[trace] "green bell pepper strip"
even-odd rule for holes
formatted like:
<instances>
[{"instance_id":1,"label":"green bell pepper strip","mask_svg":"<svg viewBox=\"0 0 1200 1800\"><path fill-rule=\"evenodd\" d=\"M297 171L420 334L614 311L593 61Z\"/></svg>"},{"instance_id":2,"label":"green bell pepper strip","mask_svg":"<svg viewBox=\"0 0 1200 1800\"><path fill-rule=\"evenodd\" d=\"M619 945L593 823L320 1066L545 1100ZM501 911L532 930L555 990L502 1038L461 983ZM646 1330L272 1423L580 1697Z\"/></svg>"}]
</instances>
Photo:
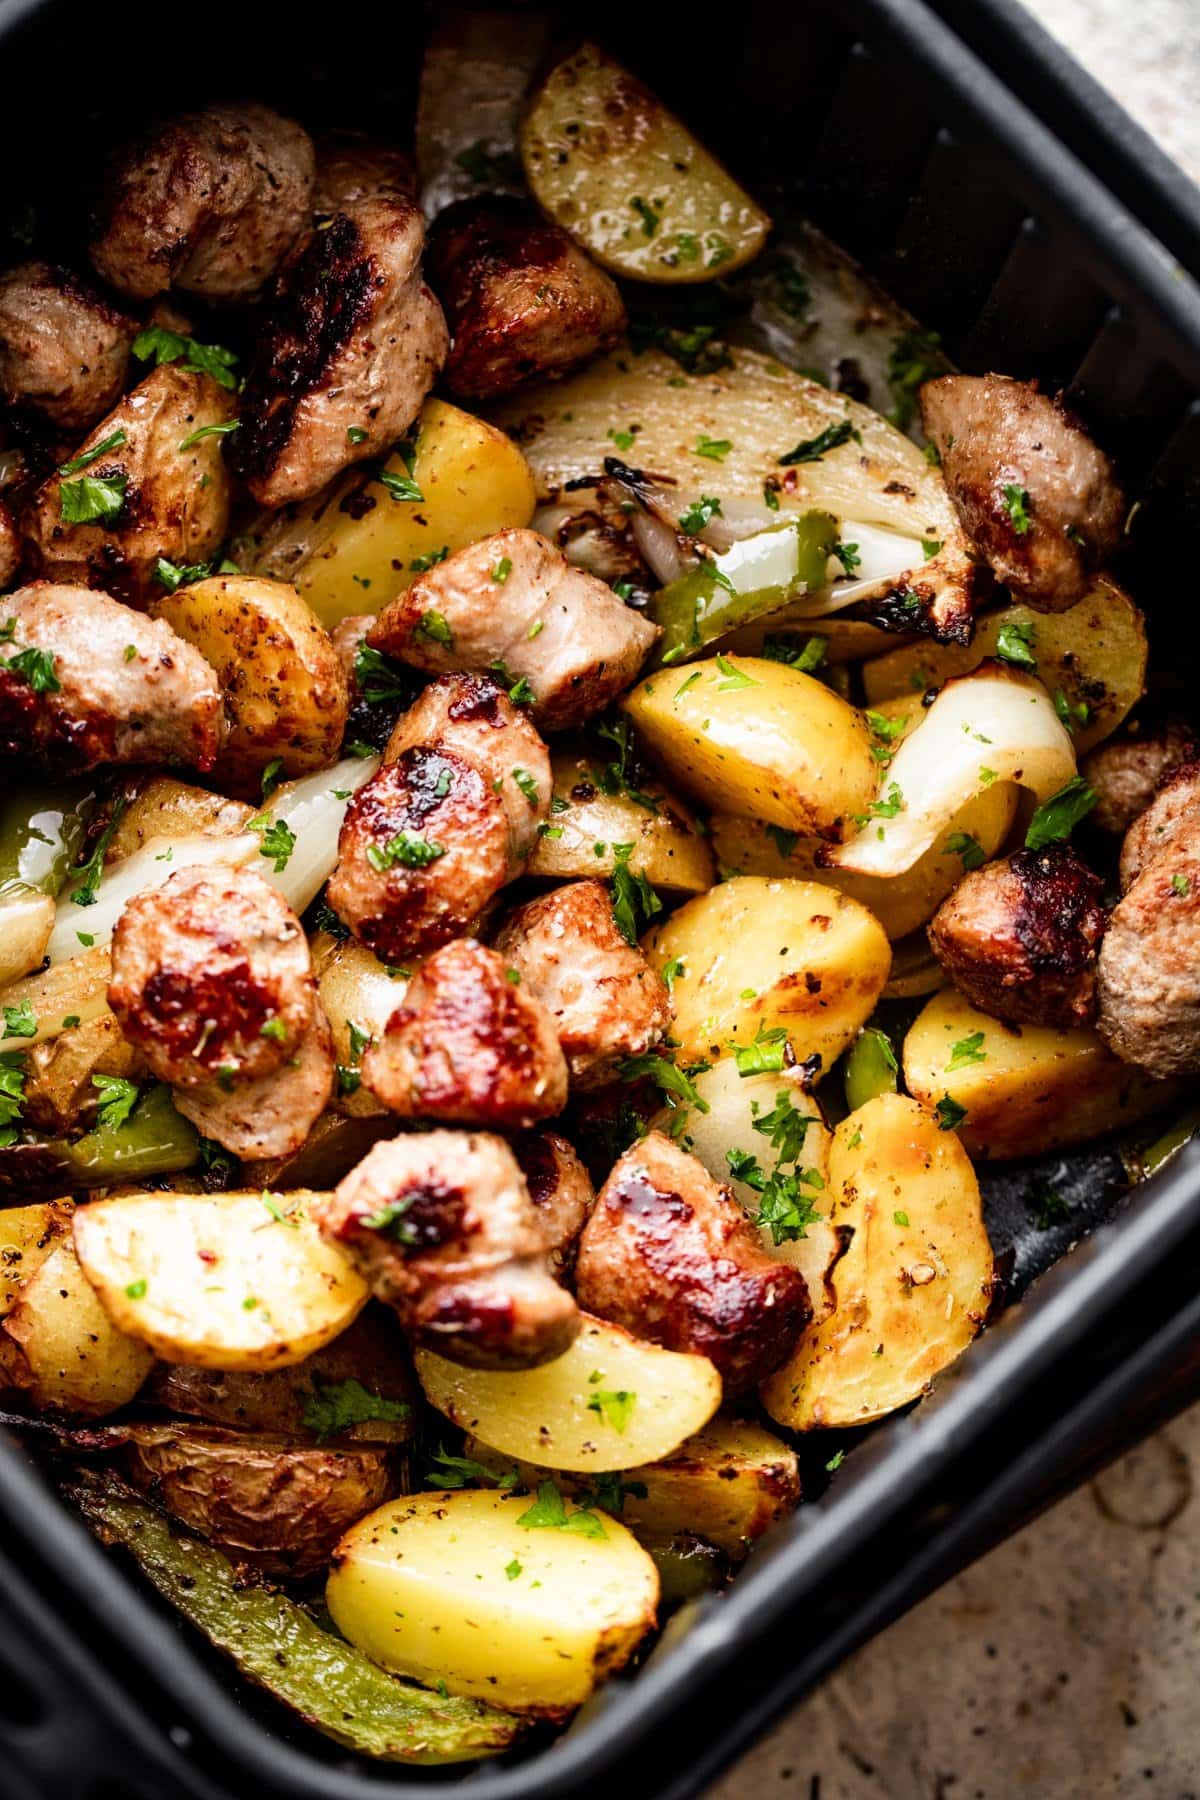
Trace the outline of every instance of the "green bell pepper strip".
<instances>
[{"instance_id":1,"label":"green bell pepper strip","mask_svg":"<svg viewBox=\"0 0 1200 1800\"><path fill-rule=\"evenodd\" d=\"M864 1027L848 1052L844 1066L844 1089L847 1106L852 1112L880 1094L897 1092L898 1066L892 1042L886 1033L876 1027Z\"/></svg>"},{"instance_id":2,"label":"green bell pepper strip","mask_svg":"<svg viewBox=\"0 0 1200 1800\"><path fill-rule=\"evenodd\" d=\"M663 631L655 652L658 664L670 664L689 659L731 633L781 610L798 596L824 588L828 583L827 563L839 536L838 521L828 513L810 510L741 542L715 560L707 560L658 591L649 604L648 615Z\"/></svg>"},{"instance_id":3,"label":"green bell pepper strip","mask_svg":"<svg viewBox=\"0 0 1200 1800\"><path fill-rule=\"evenodd\" d=\"M126 1121L115 1127L102 1123L75 1140L53 1140L51 1147L65 1159L72 1185L90 1187L182 1172L194 1166L200 1159L200 1138L194 1127L176 1111L169 1087L158 1083L143 1092Z\"/></svg>"}]
</instances>

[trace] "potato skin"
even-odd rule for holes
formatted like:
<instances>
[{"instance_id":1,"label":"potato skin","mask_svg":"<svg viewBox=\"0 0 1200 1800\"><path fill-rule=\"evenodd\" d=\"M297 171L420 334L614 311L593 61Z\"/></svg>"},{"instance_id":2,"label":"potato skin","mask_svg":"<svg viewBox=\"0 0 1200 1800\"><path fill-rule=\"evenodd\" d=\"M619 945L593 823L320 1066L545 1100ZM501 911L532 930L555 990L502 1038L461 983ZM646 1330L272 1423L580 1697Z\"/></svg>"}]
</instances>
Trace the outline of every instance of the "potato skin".
<instances>
[{"instance_id":1,"label":"potato skin","mask_svg":"<svg viewBox=\"0 0 1200 1800\"><path fill-rule=\"evenodd\" d=\"M549 833L540 834L525 872L557 881L611 876L617 863L613 844L634 844L627 861L632 872L644 874L654 888L691 894L707 890L714 881L713 856L692 811L652 776L637 777L638 793L654 803L653 809L630 798L628 792L608 793L604 788L605 770L599 759L574 746L552 749L553 799Z\"/></svg>"},{"instance_id":2,"label":"potato skin","mask_svg":"<svg viewBox=\"0 0 1200 1800\"><path fill-rule=\"evenodd\" d=\"M79 449L88 451L123 431L125 440L99 456L81 473L90 477L126 477L122 509L112 518L84 524L67 524L61 515L63 483L81 479L80 471L64 478L56 472L38 489L24 522L34 559L42 575L59 582L79 582L140 605L161 591L153 576L160 556L183 566L210 561L227 533L232 488L222 455L222 436L214 432L180 449L201 428L229 423L232 416L229 395L207 375L187 372L176 364L165 364L153 370L94 427Z\"/></svg>"},{"instance_id":3,"label":"potato skin","mask_svg":"<svg viewBox=\"0 0 1200 1800\"><path fill-rule=\"evenodd\" d=\"M214 782L223 789L258 798L263 770L275 759L281 760L283 777L293 778L329 766L335 759L344 733L350 700L345 670L327 633L290 584L239 575L213 576L155 600L150 610L201 652L219 675L229 730L214 773Z\"/></svg>"},{"instance_id":4,"label":"potato skin","mask_svg":"<svg viewBox=\"0 0 1200 1800\"><path fill-rule=\"evenodd\" d=\"M298 1578L324 1567L341 1533L397 1490L388 1450L373 1446L333 1448L293 1445L284 1437L232 1433L206 1426L134 1427L124 1461L131 1483L181 1523L238 1560L249 1562L266 1574Z\"/></svg>"},{"instance_id":5,"label":"potato skin","mask_svg":"<svg viewBox=\"0 0 1200 1800\"><path fill-rule=\"evenodd\" d=\"M62 1237L23 1287L0 1330L0 1385L18 1389L38 1408L100 1417L133 1400L155 1360L149 1350L112 1324L83 1271L69 1235Z\"/></svg>"}]
</instances>

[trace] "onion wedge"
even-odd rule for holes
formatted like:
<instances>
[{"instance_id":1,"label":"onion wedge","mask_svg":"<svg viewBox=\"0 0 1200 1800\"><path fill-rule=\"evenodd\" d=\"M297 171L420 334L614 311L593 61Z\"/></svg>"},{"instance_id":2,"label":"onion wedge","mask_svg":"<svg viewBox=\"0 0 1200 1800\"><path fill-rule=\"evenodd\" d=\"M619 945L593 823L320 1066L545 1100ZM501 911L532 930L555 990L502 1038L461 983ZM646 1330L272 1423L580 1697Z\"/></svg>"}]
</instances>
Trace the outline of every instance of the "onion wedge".
<instances>
[{"instance_id":1,"label":"onion wedge","mask_svg":"<svg viewBox=\"0 0 1200 1800\"><path fill-rule=\"evenodd\" d=\"M1075 750L1045 688L1037 680L992 663L946 684L918 727L903 740L883 778L879 795L853 838L824 854L826 865L877 876L896 876L908 871L951 825L955 816L974 796L1000 779L1031 789L1039 802L1058 791L1076 772Z\"/></svg>"}]
</instances>

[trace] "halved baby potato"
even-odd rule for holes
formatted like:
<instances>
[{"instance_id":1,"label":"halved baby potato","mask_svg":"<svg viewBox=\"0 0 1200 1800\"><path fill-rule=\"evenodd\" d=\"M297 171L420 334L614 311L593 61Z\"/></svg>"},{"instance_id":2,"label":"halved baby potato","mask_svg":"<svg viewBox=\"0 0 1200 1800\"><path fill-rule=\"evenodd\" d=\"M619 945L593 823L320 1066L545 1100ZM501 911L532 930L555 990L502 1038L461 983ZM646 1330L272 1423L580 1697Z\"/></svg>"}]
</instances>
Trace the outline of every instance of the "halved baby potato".
<instances>
[{"instance_id":1,"label":"halved baby potato","mask_svg":"<svg viewBox=\"0 0 1200 1800\"><path fill-rule=\"evenodd\" d=\"M271 1369L302 1361L347 1328L365 1304L369 1290L346 1256L322 1237L307 1212L308 1191L282 1193L136 1194L95 1202L75 1213L74 1233L80 1260L112 1323L169 1361L222 1369Z\"/></svg>"},{"instance_id":2,"label":"halved baby potato","mask_svg":"<svg viewBox=\"0 0 1200 1800\"><path fill-rule=\"evenodd\" d=\"M553 798L550 817L527 866L527 873L559 881L612 875L618 861L613 845L633 845L627 859L630 870L644 875L653 887L675 892L700 893L712 885L714 875L712 854L691 810L655 780L639 781L637 801L626 790L608 794L603 787L604 770L598 759L581 751L566 749L552 753Z\"/></svg>"},{"instance_id":3,"label":"halved baby potato","mask_svg":"<svg viewBox=\"0 0 1200 1800\"><path fill-rule=\"evenodd\" d=\"M752 1542L795 1508L800 1499L800 1478L796 1454L782 1440L754 1421L718 1415L670 1456L657 1463L629 1468L611 1487L589 1487L587 1477L551 1471L541 1464L517 1463L523 1483L532 1492L551 1474L564 1494L619 1513L622 1522L642 1541L661 1544L684 1532L701 1538L737 1560L745 1556ZM515 1464L477 1439L468 1439L465 1453L502 1479Z\"/></svg>"},{"instance_id":4,"label":"halved baby potato","mask_svg":"<svg viewBox=\"0 0 1200 1800\"><path fill-rule=\"evenodd\" d=\"M70 1232L73 1207L71 1200L64 1199L0 1209L0 1318L8 1315L22 1290L49 1257L57 1243Z\"/></svg>"},{"instance_id":5,"label":"halved baby potato","mask_svg":"<svg viewBox=\"0 0 1200 1800\"><path fill-rule=\"evenodd\" d=\"M290 582L328 630L350 615L378 612L422 571L449 553L503 529L529 525L535 506L533 478L518 447L503 431L441 400L429 399L419 415L410 462L397 450L383 464L383 475L393 477L401 497L367 471L354 471L316 496L268 515L239 552L256 574Z\"/></svg>"},{"instance_id":6,"label":"halved baby potato","mask_svg":"<svg viewBox=\"0 0 1200 1800\"><path fill-rule=\"evenodd\" d=\"M132 1401L153 1366L154 1356L144 1343L122 1332L107 1312L82 1269L71 1237L63 1234L22 1286L0 1330L0 1384L20 1389L37 1408L100 1416Z\"/></svg>"},{"instance_id":7,"label":"halved baby potato","mask_svg":"<svg viewBox=\"0 0 1200 1800\"><path fill-rule=\"evenodd\" d=\"M151 611L199 650L215 671L222 690L228 730L214 775L214 784L259 797L263 772L276 761L287 779L325 768L335 761L347 722L348 692L345 672L328 634L291 584L236 574L216 576L185 586L153 603Z\"/></svg>"},{"instance_id":8,"label":"halved baby potato","mask_svg":"<svg viewBox=\"0 0 1200 1800\"><path fill-rule=\"evenodd\" d=\"M241 832L255 811L250 805L164 774L156 774L134 796L115 820L115 828L104 858L108 865L126 859L155 839L195 836L234 836Z\"/></svg>"},{"instance_id":9,"label":"halved baby potato","mask_svg":"<svg viewBox=\"0 0 1200 1800\"><path fill-rule=\"evenodd\" d=\"M995 1160L1034 1155L1100 1137L1148 1115L1180 1093L1177 1083L1154 1081L1116 1056L1090 1026L1062 1031L1043 1026L1005 1024L975 1009L957 989L950 987L934 995L911 1026L903 1046L904 1079L911 1093L931 1108L945 1102L963 1145L972 1157ZM955 1047L970 1039L974 1048L973 1060L951 1070Z\"/></svg>"},{"instance_id":10,"label":"halved baby potato","mask_svg":"<svg viewBox=\"0 0 1200 1800\"><path fill-rule=\"evenodd\" d=\"M713 849L720 867L742 875L796 878L821 882L859 901L876 916L891 941L903 938L926 923L964 876L963 848L976 855L965 842L969 838L987 860L995 855L1009 833L1016 810L1019 791L1013 783L997 783L973 797L962 809L942 838L906 872L889 878L818 866L819 839L799 837L775 826L720 813L711 820Z\"/></svg>"},{"instance_id":11,"label":"halved baby potato","mask_svg":"<svg viewBox=\"0 0 1200 1800\"><path fill-rule=\"evenodd\" d=\"M680 784L714 809L759 819L803 834L838 838L875 798L879 780L869 729L861 714L822 683L788 665L761 658L720 656L681 668L661 669L638 684L622 703L651 750Z\"/></svg>"},{"instance_id":12,"label":"halved baby potato","mask_svg":"<svg viewBox=\"0 0 1200 1800\"><path fill-rule=\"evenodd\" d=\"M312 956L319 997L333 1033L335 1058L340 1074L333 1110L349 1117L361 1118L387 1115L387 1110L361 1082L361 1063L367 1044L381 1040L392 1014L402 1005L415 962L401 966L384 964L369 949L352 939L339 940L321 931L312 937Z\"/></svg>"},{"instance_id":13,"label":"halved baby potato","mask_svg":"<svg viewBox=\"0 0 1200 1800\"><path fill-rule=\"evenodd\" d=\"M737 877L686 903L646 937L642 948L660 974L672 964L673 1032L682 1062L714 1059L734 1046L749 1046L762 1035L783 1030L798 1061L818 1054L826 1072L873 1011L889 972L890 950L882 925L858 901L816 882Z\"/></svg>"},{"instance_id":14,"label":"halved baby potato","mask_svg":"<svg viewBox=\"0 0 1200 1800\"><path fill-rule=\"evenodd\" d=\"M977 1179L964 1149L927 1109L905 1096L885 1093L850 1114L836 1129L830 1161L830 1218L853 1232L849 1247L832 1274L837 1301L833 1315L804 1335L791 1359L761 1385L765 1409L779 1423L795 1431L866 1424L917 1398L937 1373L957 1358L981 1328L993 1296L993 1258L984 1225Z\"/></svg>"},{"instance_id":15,"label":"halved baby potato","mask_svg":"<svg viewBox=\"0 0 1200 1800\"><path fill-rule=\"evenodd\" d=\"M526 1371L497 1371L468 1368L421 1349L415 1355L416 1372L428 1400L457 1425L509 1456L559 1469L604 1472L661 1460L707 1423L721 1402L721 1377L706 1357L667 1350L639 1339L614 1324L584 1314L582 1328L570 1348L557 1360ZM617 1393L629 1396L629 1405L606 1408L599 1396Z\"/></svg>"},{"instance_id":16,"label":"halved baby potato","mask_svg":"<svg viewBox=\"0 0 1200 1800\"><path fill-rule=\"evenodd\" d=\"M335 1549L325 1600L337 1629L364 1654L395 1673L521 1713L560 1719L584 1701L599 1682L622 1666L655 1621L659 1589L655 1565L629 1532L611 1516L572 1508L549 1482L538 1499L476 1490L425 1493L391 1501L352 1527Z\"/></svg>"},{"instance_id":17,"label":"halved baby potato","mask_svg":"<svg viewBox=\"0 0 1200 1800\"><path fill-rule=\"evenodd\" d=\"M532 99L520 131L520 147L527 180L538 203L599 262L619 274L662 283L692 283L731 273L761 251L771 220L692 134L627 70L595 45L587 42L552 70Z\"/></svg>"},{"instance_id":18,"label":"halved baby potato","mask_svg":"<svg viewBox=\"0 0 1200 1800\"><path fill-rule=\"evenodd\" d=\"M978 619L970 646L936 644L924 638L866 662L862 673L869 705L904 694L940 686L950 677L967 673L996 655L1001 642L1039 677L1053 697L1061 694L1078 756L1115 731L1144 691L1147 657L1145 623L1141 611L1115 582L1102 576L1083 600L1063 613L1043 613L1018 603Z\"/></svg>"}]
</instances>

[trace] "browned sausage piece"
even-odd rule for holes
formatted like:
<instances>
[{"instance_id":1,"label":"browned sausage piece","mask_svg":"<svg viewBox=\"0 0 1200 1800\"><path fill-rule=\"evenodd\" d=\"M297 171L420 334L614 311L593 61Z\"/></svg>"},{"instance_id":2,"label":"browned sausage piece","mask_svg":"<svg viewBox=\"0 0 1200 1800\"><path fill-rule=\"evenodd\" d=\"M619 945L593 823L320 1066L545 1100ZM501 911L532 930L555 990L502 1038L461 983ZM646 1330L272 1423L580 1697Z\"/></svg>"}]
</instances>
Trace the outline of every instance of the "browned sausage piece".
<instances>
[{"instance_id":1,"label":"browned sausage piece","mask_svg":"<svg viewBox=\"0 0 1200 1800\"><path fill-rule=\"evenodd\" d=\"M1055 844L1039 850L1023 850L966 875L932 920L928 936L940 963L972 1004L991 1016L1005 1020L1067 1029L1089 1022L1094 1015L1096 958L1106 922L1102 881L1068 845Z\"/></svg>"},{"instance_id":2,"label":"browned sausage piece","mask_svg":"<svg viewBox=\"0 0 1200 1800\"><path fill-rule=\"evenodd\" d=\"M0 397L12 407L30 409L67 434L85 431L114 405L122 391L137 326L64 268L42 262L27 262L0 275Z\"/></svg>"},{"instance_id":3,"label":"browned sausage piece","mask_svg":"<svg viewBox=\"0 0 1200 1800\"><path fill-rule=\"evenodd\" d=\"M531 696L532 716L541 729L553 731L576 727L631 685L658 634L658 628L625 605L602 580L572 566L547 539L528 529L510 529L466 547L420 577L384 609L368 639L374 647L433 674L453 670L490 670Z\"/></svg>"},{"instance_id":4,"label":"browned sausage piece","mask_svg":"<svg viewBox=\"0 0 1200 1800\"><path fill-rule=\"evenodd\" d=\"M526 1128L561 1111L567 1096L567 1068L547 1010L512 975L499 956L473 939L464 937L435 952L420 966L382 1036L363 1057L363 1081L389 1109L403 1116L502 1129Z\"/></svg>"},{"instance_id":5,"label":"browned sausage piece","mask_svg":"<svg viewBox=\"0 0 1200 1800\"><path fill-rule=\"evenodd\" d=\"M454 343L445 370L446 387L454 396L475 401L496 398L535 378L562 375L619 340L626 326L625 307L615 283L561 230L524 202L497 196L465 200L441 212L431 230L428 255L429 279L446 312Z\"/></svg>"},{"instance_id":6,"label":"browned sausage piece","mask_svg":"<svg viewBox=\"0 0 1200 1800\"><path fill-rule=\"evenodd\" d=\"M1126 506L1111 463L1060 401L1039 393L1036 384L990 374L982 377L949 374L924 384L919 393L923 428L938 450L946 484L966 532L995 575L1019 599L1044 612L1064 611L1084 597L1093 575L1114 552L1120 541Z\"/></svg>"},{"instance_id":7,"label":"browned sausage piece","mask_svg":"<svg viewBox=\"0 0 1200 1800\"><path fill-rule=\"evenodd\" d=\"M314 151L307 133L298 124L259 104L217 105L164 122L111 160L91 251L96 269L115 289L136 299L148 300L172 287L216 301L245 301L256 295L309 224L314 180Z\"/></svg>"},{"instance_id":8,"label":"browned sausage piece","mask_svg":"<svg viewBox=\"0 0 1200 1800\"><path fill-rule=\"evenodd\" d=\"M1129 827L1121 851L1119 869L1122 890L1127 891L1143 873L1200 814L1200 759L1188 759L1169 771L1161 781L1151 802Z\"/></svg>"},{"instance_id":9,"label":"browned sausage piece","mask_svg":"<svg viewBox=\"0 0 1200 1800\"><path fill-rule=\"evenodd\" d=\"M1138 863L1128 889L1112 913L1100 951L1098 988L1100 1032L1117 1055L1154 1077L1169 1078L1200 1073L1200 802L1194 796L1189 810L1164 837L1158 853Z\"/></svg>"},{"instance_id":10,"label":"browned sausage piece","mask_svg":"<svg viewBox=\"0 0 1200 1800\"><path fill-rule=\"evenodd\" d=\"M379 151L372 179L366 151L322 171L321 202L330 209L283 269L244 389L243 426L230 450L230 460L261 505L272 509L317 493L346 466L384 454L412 424L447 354L448 336L441 309L420 275L425 226L392 152Z\"/></svg>"},{"instance_id":11,"label":"browned sausage piece","mask_svg":"<svg viewBox=\"0 0 1200 1800\"><path fill-rule=\"evenodd\" d=\"M56 768L83 769L103 764L178 761L205 771L213 767L222 737L222 699L217 677L204 658L165 623L149 619L95 589L37 581L4 598L1 609L5 637L0 646L0 755L31 756Z\"/></svg>"},{"instance_id":12,"label":"browned sausage piece","mask_svg":"<svg viewBox=\"0 0 1200 1800\"><path fill-rule=\"evenodd\" d=\"M8 504L0 497L0 588L8 588L17 574L22 560L22 546L19 532Z\"/></svg>"},{"instance_id":13,"label":"browned sausage piece","mask_svg":"<svg viewBox=\"0 0 1200 1800\"><path fill-rule=\"evenodd\" d=\"M1172 715L1153 728L1140 731L1127 730L1097 746L1082 761L1079 771L1098 796L1089 821L1108 833L1123 834L1152 802L1158 786L1179 764L1194 757L1200 749L1200 741L1186 721Z\"/></svg>"},{"instance_id":14,"label":"browned sausage piece","mask_svg":"<svg viewBox=\"0 0 1200 1800\"><path fill-rule=\"evenodd\" d=\"M666 1348L706 1355L717 1365L728 1392L739 1392L765 1377L784 1360L811 1316L806 1285L796 1271L766 1255L736 1198L694 1158L661 1133L652 1132L621 1156L602 1188L579 1245L576 1286L580 1306Z\"/></svg>"},{"instance_id":15,"label":"browned sausage piece","mask_svg":"<svg viewBox=\"0 0 1200 1800\"><path fill-rule=\"evenodd\" d=\"M458 1362L481 1367L531 1367L561 1355L576 1336L580 1321L574 1299L549 1274L546 1241L517 1163L503 1139L487 1134L434 1131L405 1134L375 1146L330 1196L313 1206L322 1232L351 1253L378 1298L393 1306L412 1340Z\"/></svg>"},{"instance_id":16,"label":"browned sausage piece","mask_svg":"<svg viewBox=\"0 0 1200 1800\"><path fill-rule=\"evenodd\" d=\"M547 1006L567 1059L573 1086L584 1088L600 1086L612 1078L622 1060L645 1053L663 1037L671 1021L670 997L664 983L636 946L628 944L616 926L607 886L599 881L587 880L564 885L527 903L511 915L496 938L496 953L518 970L531 991Z\"/></svg>"},{"instance_id":17,"label":"browned sausage piece","mask_svg":"<svg viewBox=\"0 0 1200 1800\"><path fill-rule=\"evenodd\" d=\"M178 1109L203 1132L240 1156L256 1160L297 1150L331 1097L334 1068L332 1037L317 996L309 948L299 919L275 889L253 870L199 867L179 869L161 888L135 896L124 908L114 933L109 1001L126 1037L141 1049L154 1075L173 1086Z\"/></svg>"},{"instance_id":18,"label":"browned sausage piece","mask_svg":"<svg viewBox=\"0 0 1200 1800\"><path fill-rule=\"evenodd\" d=\"M551 1270L558 1280L569 1281L573 1273L581 1234L595 1202L595 1192L585 1166L569 1141L551 1129L524 1133L512 1140L512 1149L523 1174L549 1248Z\"/></svg>"}]
</instances>

